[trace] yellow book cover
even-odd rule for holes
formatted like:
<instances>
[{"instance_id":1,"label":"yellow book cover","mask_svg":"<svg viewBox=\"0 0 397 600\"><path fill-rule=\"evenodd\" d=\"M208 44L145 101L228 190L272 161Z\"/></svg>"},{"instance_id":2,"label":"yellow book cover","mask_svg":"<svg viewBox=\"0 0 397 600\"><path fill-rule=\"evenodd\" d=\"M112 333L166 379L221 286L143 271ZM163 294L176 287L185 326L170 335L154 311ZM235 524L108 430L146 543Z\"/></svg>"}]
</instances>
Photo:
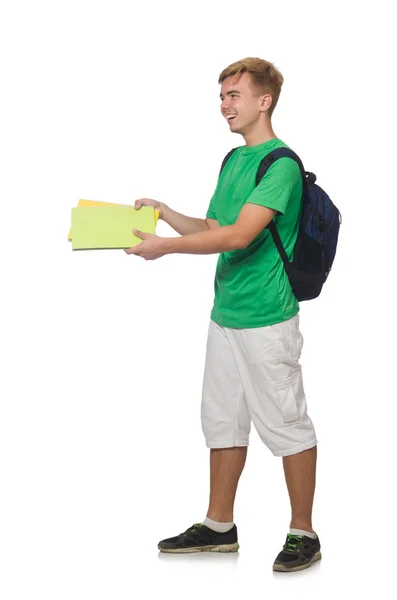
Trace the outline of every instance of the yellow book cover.
<instances>
[{"instance_id":1,"label":"yellow book cover","mask_svg":"<svg viewBox=\"0 0 397 600\"><path fill-rule=\"evenodd\" d=\"M104 202L100 201L80 199L78 202L78 207L83 207L104 206L129 206L127 205ZM155 224L156 226L158 221L160 212L159 210L154 210ZM68 241L72 241L72 228L70 228L68 236Z\"/></svg>"},{"instance_id":2,"label":"yellow book cover","mask_svg":"<svg viewBox=\"0 0 397 600\"><path fill-rule=\"evenodd\" d=\"M95 249L128 248L140 244L142 240L133 234L133 228L149 233L155 233L155 227L154 210L152 206L143 206L139 211L131 206L98 206L94 207L77 207L71 209L73 234L72 241L72 250Z\"/></svg>"}]
</instances>

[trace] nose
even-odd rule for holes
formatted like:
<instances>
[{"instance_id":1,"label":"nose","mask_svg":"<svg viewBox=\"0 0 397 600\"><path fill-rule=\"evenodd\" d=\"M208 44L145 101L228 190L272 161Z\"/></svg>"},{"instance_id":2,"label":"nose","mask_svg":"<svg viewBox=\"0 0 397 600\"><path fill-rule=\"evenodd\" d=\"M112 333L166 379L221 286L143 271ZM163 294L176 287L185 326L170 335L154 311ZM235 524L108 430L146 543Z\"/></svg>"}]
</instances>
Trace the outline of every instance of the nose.
<instances>
[{"instance_id":1,"label":"nose","mask_svg":"<svg viewBox=\"0 0 397 600\"><path fill-rule=\"evenodd\" d=\"M230 101L228 99L224 99L221 103L221 111L223 112L227 111L230 105Z\"/></svg>"}]
</instances>

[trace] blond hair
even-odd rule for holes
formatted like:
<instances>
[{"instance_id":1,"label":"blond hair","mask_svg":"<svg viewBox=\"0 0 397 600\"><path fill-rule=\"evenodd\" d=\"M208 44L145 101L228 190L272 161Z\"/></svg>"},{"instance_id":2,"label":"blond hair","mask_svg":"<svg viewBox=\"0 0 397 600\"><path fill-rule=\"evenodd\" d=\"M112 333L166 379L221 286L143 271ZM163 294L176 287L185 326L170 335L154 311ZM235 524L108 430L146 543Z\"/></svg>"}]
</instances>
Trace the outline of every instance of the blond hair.
<instances>
[{"instance_id":1,"label":"blond hair","mask_svg":"<svg viewBox=\"0 0 397 600\"><path fill-rule=\"evenodd\" d=\"M240 78L243 73L249 73L251 80L251 85L254 95L258 96L265 94L270 94L272 98L272 102L268 112L270 117L271 116L277 104L280 95L281 89L284 79L279 70L271 63L262 59L249 57L238 61L225 68L220 75L218 83L221 84L227 77L234 76Z\"/></svg>"}]
</instances>

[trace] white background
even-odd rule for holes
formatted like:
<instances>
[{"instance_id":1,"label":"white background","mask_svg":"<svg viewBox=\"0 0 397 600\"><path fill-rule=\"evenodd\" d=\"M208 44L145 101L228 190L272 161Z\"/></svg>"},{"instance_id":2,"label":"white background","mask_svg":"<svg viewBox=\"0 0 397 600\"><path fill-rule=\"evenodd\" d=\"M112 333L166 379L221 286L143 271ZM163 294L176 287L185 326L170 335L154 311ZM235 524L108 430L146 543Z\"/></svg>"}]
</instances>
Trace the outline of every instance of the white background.
<instances>
[{"instance_id":1,"label":"white background","mask_svg":"<svg viewBox=\"0 0 397 600\"><path fill-rule=\"evenodd\" d=\"M203 598L281 598L298 593L310 598L352 597L367 591L372 595L393 577L395 448L396 296L394 290L395 149L394 32L390 2L211 2L210 7L183 2L14 2L2 2L0 16L1 90L1 259L0 594L2 600L24 599ZM270 568L289 531L290 509L281 461L266 449L253 428L246 467L240 482L235 509L240 546L238 555L160 556L157 541L179 533L207 515L209 457L200 424L201 387L216 256L173 255L151 262L117 251L73 252L67 240L71 210L80 198L129 203L143 196L159 199L187 215L204 218L224 154L245 140L230 133L219 111L219 74L231 62L252 55L274 62L286 79L272 121L277 136L294 148L342 212L343 220L335 266L320 298L301 305L301 327L305 340L302 358L308 406L319 439L317 487L312 523L322 542L323 561L298 574L274 574ZM158 235L176 235L165 223L159 222Z\"/></svg>"}]
</instances>

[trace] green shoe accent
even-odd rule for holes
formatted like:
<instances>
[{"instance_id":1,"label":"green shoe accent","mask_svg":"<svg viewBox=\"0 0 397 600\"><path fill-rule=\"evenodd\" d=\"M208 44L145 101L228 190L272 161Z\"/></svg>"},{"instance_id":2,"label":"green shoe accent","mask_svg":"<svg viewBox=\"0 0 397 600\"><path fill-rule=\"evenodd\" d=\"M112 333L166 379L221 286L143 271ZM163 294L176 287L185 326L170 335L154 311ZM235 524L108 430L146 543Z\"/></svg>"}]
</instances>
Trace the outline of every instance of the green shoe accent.
<instances>
[{"instance_id":1,"label":"green shoe accent","mask_svg":"<svg viewBox=\"0 0 397 600\"><path fill-rule=\"evenodd\" d=\"M287 535L287 539L288 538L286 551L294 553L297 545L298 544L290 542L291 539L300 540L298 541L302 540L303 536L301 535L297 535L288 533Z\"/></svg>"}]
</instances>

